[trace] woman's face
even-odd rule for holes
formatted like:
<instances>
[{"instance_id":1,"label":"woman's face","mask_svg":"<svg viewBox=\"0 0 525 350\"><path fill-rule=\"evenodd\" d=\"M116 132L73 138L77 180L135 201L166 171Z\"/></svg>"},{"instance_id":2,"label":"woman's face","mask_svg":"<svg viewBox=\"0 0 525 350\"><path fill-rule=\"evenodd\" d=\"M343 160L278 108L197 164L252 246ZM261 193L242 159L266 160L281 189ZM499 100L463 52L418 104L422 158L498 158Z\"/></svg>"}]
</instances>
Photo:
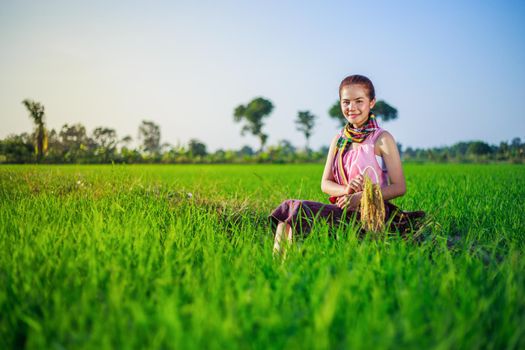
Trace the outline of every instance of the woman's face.
<instances>
[{"instance_id":1,"label":"woman's face","mask_svg":"<svg viewBox=\"0 0 525 350\"><path fill-rule=\"evenodd\" d=\"M367 91L361 84L352 84L350 85L345 85L341 90L341 96L340 101L341 109L347 121L357 128L363 126L367 120L371 109L375 106L375 97L372 101L368 98Z\"/></svg>"}]
</instances>

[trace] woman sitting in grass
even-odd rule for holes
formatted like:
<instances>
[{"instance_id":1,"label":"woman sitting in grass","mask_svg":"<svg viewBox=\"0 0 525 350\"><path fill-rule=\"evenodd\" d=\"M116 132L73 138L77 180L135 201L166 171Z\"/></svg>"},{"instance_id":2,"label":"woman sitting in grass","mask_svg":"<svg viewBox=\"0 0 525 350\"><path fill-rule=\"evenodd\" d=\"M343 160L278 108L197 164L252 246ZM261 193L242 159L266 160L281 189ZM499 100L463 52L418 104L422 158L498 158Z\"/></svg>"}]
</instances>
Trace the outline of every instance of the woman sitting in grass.
<instances>
[{"instance_id":1,"label":"woman sitting in grass","mask_svg":"<svg viewBox=\"0 0 525 350\"><path fill-rule=\"evenodd\" d=\"M376 103L374 86L369 78L359 75L353 75L345 78L341 83L339 89L341 110L348 123L333 139L330 146L321 183L321 190L330 196L330 204L304 200L285 200L272 213L270 217L277 226L273 251L280 254L283 236L289 244L293 241L294 231L306 235L310 230L314 218L321 218L333 226L343 222L349 222L361 214L359 209L363 195L365 176L373 183L379 185L378 190L379 194L385 202L382 221L391 223L392 228L406 228L412 218L424 217L424 212L402 212L388 200L404 195L407 190L399 153L393 135L379 127L375 115L370 112Z\"/></svg>"}]
</instances>

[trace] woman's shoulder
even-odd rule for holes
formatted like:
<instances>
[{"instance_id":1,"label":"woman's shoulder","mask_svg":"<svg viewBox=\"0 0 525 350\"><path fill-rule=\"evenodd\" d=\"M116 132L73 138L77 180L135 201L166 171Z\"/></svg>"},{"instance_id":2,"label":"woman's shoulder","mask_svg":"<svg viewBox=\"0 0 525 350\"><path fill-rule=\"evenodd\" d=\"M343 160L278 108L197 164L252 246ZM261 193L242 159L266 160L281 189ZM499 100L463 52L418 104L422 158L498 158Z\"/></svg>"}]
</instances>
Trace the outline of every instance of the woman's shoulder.
<instances>
[{"instance_id":1,"label":"woman's shoulder","mask_svg":"<svg viewBox=\"0 0 525 350\"><path fill-rule=\"evenodd\" d=\"M397 147L396 141L395 140L392 134L388 131L384 129L379 129L375 132L374 139L374 145L375 147L379 147L380 149L385 150L390 147L394 146Z\"/></svg>"},{"instance_id":2,"label":"woman's shoulder","mask_svg":"<svg viewBox=\"0 0 525 350\"><path fill-rule=\"evenodd\" d=\"M378 128L374 133L373 138L377 141L381 139L385 140L383 139L389 138L393 139L393 137L391 133L385 129L381 128Z\"/></svg>"}]
</instances>

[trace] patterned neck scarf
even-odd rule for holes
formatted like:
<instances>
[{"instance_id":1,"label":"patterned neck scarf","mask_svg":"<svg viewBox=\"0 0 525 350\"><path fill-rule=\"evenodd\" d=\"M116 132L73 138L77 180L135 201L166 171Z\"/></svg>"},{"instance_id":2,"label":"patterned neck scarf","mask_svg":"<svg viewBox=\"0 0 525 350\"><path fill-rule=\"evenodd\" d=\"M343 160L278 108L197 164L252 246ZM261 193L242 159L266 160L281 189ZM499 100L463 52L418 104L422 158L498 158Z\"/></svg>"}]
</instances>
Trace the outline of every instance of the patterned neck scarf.
<instances>
[{"instance_id":1,"label":"patterned neck scarf","mask_svg":"<svg viewBox=\"0 0 525 350\"><path fill-rule=\"evenodd\" d=\"M358 143L362 143L368 136L379 128L376 117L375 115L371 113L366 123L362 127L358 128L354 128L351 123L347 123L342 132L342 134L337 143L337 149L342 149L346 150L353 142Z\"/></svg>"},{"instance_id":2,"label":"patterned neck scarf","mask_svg":"<svg viewBox=\"0 0 525 350\"><path fill-rule=\"evenodd\" d=\"M349 184L345 174L343 164L343 157L345 152L350 146L354 142L358 143L362 143L368 136L379 128L376 118L374 114L370 113L369 117L366 123L360 128L354 128L349 122L342 131L342 136L338 139L336 149L341 150L338 155L337 163L339 171L343 185Z\"/></svg>"}]
</instances>

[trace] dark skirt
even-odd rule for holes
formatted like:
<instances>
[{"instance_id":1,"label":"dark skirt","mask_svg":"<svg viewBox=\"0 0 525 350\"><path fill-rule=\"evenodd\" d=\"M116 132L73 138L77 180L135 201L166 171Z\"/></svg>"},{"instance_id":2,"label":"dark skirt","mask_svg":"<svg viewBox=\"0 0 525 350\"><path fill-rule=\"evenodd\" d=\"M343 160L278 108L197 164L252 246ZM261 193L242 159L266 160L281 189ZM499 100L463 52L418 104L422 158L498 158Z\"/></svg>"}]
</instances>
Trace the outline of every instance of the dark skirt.
<instances>
[{"instance_id":1,"label":"dark skirt","mask_svg":"<svg viewBox=\"0 0 525 350\"><path fill-rule=\"evenodd\" d=\"M360 219L358 211L354 211L342 209L335 205L312 201L291 199L283 201L270 215L269 218L274 226L281 222L289 224L294 232L299 234L306 235L311 231L312 225L316 222L322 221L333 227L345 223L349 224ZM418 219L422 218L426 215L423 211L411 212L404 212L392 203L385 201L385 222L389 224L389 229L393 231L399 231L403 233L412 228L417 224Z\"/></svg>"}]
</instances>

